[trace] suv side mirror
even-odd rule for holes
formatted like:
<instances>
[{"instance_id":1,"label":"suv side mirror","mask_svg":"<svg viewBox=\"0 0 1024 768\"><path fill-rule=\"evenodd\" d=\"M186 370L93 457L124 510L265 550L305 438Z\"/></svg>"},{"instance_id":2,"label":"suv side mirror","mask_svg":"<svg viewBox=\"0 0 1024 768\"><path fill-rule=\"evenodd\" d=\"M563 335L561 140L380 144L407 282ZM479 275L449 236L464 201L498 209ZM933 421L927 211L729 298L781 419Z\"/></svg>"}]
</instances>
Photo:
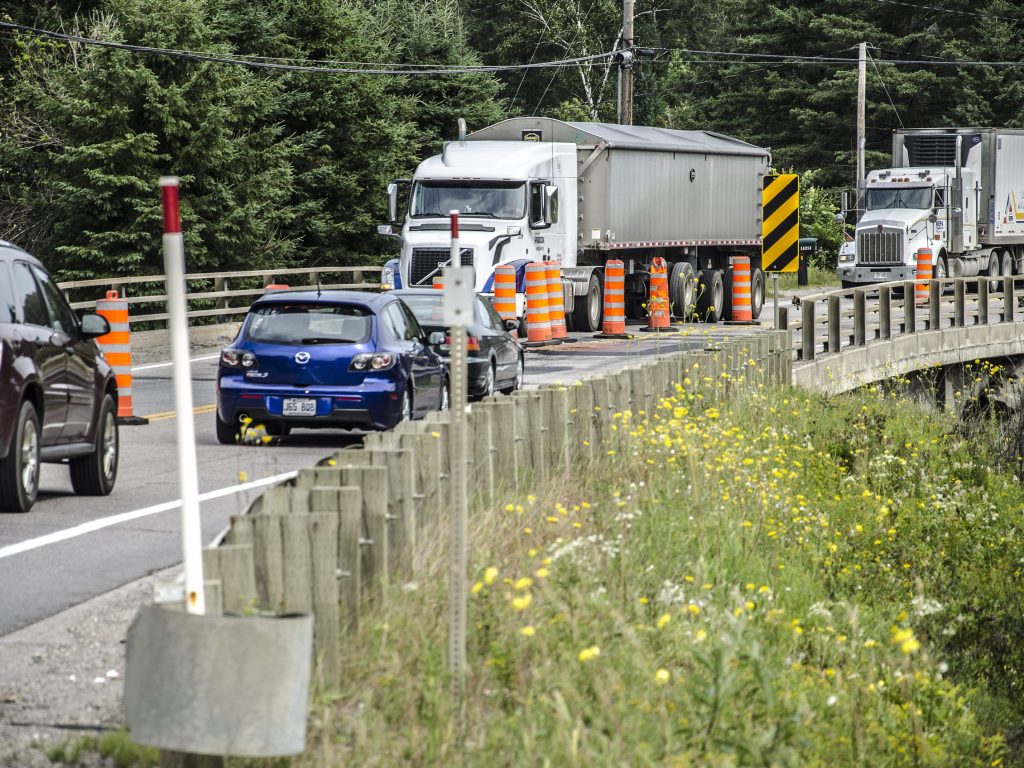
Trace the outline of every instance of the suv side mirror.
<instances>
[{"instance_id":1,"label":"suv side mirror","mask_svg":"<svg viewBox=\"0 0 1024 768\"><path fill-rule=\"evenodd\" d=\"M106 318L100 315L93 313L87 313L82 315L80 328L82 337L86 339L93 339L110 333L110 325Z\"/></svg>"},{"instance_id":2,"label":"suv side mirror","mask_svg":"<svg viewBox=\"0 0 1024 768\"><path fill-rule=\"evenodd\" d=\"M514 332L518 330L519 325L519 321L515 319L506 319L503 323L505 330L509 332Z\"/></svg>"},{"instance_id":3,"label":"suv side mirror","mask_svg":"<svg viewBox=\"0 0 1024 768\"><path fill-rule=\"evenodd\" d=\"M427 341L432 346L438 346L442 345L445 341L445 333L438 331L434 331L429 334Z\"/></svg>"}]
</instances>

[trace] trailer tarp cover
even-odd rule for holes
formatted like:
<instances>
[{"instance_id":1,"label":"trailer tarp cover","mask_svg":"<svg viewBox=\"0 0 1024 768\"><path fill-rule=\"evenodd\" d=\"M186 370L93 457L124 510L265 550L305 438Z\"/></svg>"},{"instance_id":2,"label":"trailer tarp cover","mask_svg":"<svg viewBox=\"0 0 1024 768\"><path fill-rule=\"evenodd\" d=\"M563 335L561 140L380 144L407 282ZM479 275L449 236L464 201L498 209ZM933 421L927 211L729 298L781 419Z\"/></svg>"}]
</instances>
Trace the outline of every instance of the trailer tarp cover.
<instances>
[{"instance_id":1,"label":"trailer tarp cover","mask_svg":"<svg viewBox=\"0 0 1024 768\"><path fill-rule=\"evenodd\" d=\"M679 152L766 156L767 150L735 138L709 131L688 131L642 126L630 126L604 123L568 122L547 118L526 117L508 119L474 132L467 137L473 140L524 140L524 134L530 134L533 140L567 142L578 144L605 144L610 148L665 152Z\"/></svg>"}]
</instances>

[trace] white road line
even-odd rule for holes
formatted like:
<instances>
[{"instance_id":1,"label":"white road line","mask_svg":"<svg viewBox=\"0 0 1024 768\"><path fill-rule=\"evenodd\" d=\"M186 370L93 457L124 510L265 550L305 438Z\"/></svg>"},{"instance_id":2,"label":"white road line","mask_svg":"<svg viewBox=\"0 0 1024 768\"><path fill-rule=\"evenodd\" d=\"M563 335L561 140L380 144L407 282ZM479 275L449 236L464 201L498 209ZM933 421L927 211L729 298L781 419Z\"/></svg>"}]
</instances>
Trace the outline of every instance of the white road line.
<instances>
[{"instance_id":1,"label":"white road line","mask_svg":"<svg viewBox=\"0 0 1024 768\"><path fill-rule=\"evenodd\" d=\"M133 373L139 371L167 367L173 366L173 362L160 362L162 363L157 363L134 366L130 369ZM211 360L219 358L221 354L217 354L204 356L190 359L189 363Z\"/></svg>"},{"instance_id":2,"label":"white road line","mask_svg":"<svg viewBox=\"0 0 1024 768\"><path fill-rule=\"evenodd\" d=\"M112 526L175 509L181 506L180 499L132 511L97 519L69 528L0 548L0 560L8 557L74 538ZM292 471L273 476L204 493L199 496L199 502L207 501L294 478L298 472Z\"/></svg>"}]
</instances>

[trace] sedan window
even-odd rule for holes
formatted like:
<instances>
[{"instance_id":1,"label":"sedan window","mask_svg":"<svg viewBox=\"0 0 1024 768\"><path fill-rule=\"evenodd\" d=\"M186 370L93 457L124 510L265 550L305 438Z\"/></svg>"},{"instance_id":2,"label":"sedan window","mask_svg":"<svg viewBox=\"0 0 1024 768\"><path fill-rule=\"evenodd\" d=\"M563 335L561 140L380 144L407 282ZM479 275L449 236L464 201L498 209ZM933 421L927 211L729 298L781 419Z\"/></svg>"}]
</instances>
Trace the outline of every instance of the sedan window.
<instances>
[{"instance_id":1,"label":"sedan window","mask_svg":"<svg viewBox=\"0 0 1024 768\"><path fill-rule=\"evenodd\" d=\"M327 344L362 343L369 339L371 327L371 314L361 307L337 305L301 304L271 304L254 308L250 313L247 328L247 337L255 341L289 344Z\"/></svg>"}]
</instances>

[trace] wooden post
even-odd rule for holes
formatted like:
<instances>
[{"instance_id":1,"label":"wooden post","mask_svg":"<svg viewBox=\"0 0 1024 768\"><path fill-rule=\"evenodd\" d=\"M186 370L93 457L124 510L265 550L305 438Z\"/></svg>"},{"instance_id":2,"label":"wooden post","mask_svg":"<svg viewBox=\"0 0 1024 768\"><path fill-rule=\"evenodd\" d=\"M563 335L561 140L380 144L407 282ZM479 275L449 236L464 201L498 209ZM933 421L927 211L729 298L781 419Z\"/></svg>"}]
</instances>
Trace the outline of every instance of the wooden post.
<instances>
[{"instance_id":1,"label":"wooden post","mask_svg":"<svg viewBox=\"0 0 1024 768\"><path fill-rule=\"evenodd\" d=\"M879 290L879 338L884 340L891 338L891 290L889 286L881 286Z\"/></svg>"},{"instance_id":2,"label":"wooden post","mask_svg":"<svg viewBox=\"0 0 1024 768\"><path fill-rule=\"evenodd\" d=\"M568 471L572 466L570 458L570 418L568 404L568 395L565 387L561 385L543 390L546 415L546 420L549 426L548 436L550 447L551 470L555 472Z\"/></svg>"},{"instance_id":3,"label":"wooden post","mask_svg":"<svg viewBox=\"0 0 1024 768\"><path fill-rule=\"evenodd\" d=\"M801 304L802 323L801 334L802 332L801 355L801 359L806 360L811 360L815 359L815 301L811 300L803 300Z\"/></svg>"},{"instance_id":4,"label":"wooden post","mask_svg":"<svg viewBox=\"0 0 1024 768\"><path fill-rule=\"evenodd\" d=\"M513 399L503 397L488 400L486 404L492 412L492 445L494 460L495 491L509 491L517 487L518 475L517 408Z\"/></svg>"},{"instance_id":5,"label":"wooden post","mask_svg":"<svg viewBox=\"0 0 1024 768\"><path fill-rule=\"evenodd\" d=\"M609 425L611 417L610 388L610 382L607 376L601 376L590 379L589 383L593 394L593 411L594 441L595 455L602 455L609 447L610 436Z\"/></svg>"},{"instance_id":6,"label":"wooden post","mask_svg":"<svg viewBox=\"0 0 1024 768\"><path fill-rule=\"evenodd\" d=\"M259 601L256 585L253 549L251 545L232 544L203 549L204 576L220 581L223 608L225 612L244 614L255 610Z\"/></svg>"},{"instance_id":7,"label":"wooden post","mask_svg":"<svg viewBox=\"0 0 1024 768\"><path fill-rule=\"evenodd\" d=\"M1003 276L1003 323L1014 322L1016 302L1014 286L1014 277L1010 275Z\"/></svg>"},{"instance_id":8,"label":"wooden post","mask_svg":"<svg viewBox=\"0 0 1024 768\"><path fill-rule=\"evenodd\" d=\"M284 577L283 573L281 529L276 516L262 513L251 517L254 528L254 541L253 545L256 585L261 607L275 614L284 612Z\"/></svg>"},{"instance_id":9,"label":"wooden post","mask_svg":"<svg viewBox=\"0 0 1024 768\"><path fill-rule=\"evenodd\" d=\"M908 334L916 332L916 310L915 299L916 283L912 281L905 281L903 285L904 333Z\"/></svg>"},{"instance_id":10,"label":"wooden post","mask_svg":"<svg viewBox=\"0 0 1024 768\"><path fill-rule=\"evenodd\" d=\"M977 281L978 311L978 325L989 325L989 281L979 277Z\"/></svg>"},{"instance_id":11,"label":"wooden post","mask_svg":"<svg viewBox=\"0 0 1024 768\"><path fill-rule=\"evenodd\" d=\"M965 327L965 281L961 278L954 283L954 327Z\"/></svg>"},{"instance_id":12,"label":"wooden post","mask_svg":"<svg viewBox=\"0 0 1024 768\"><path fill-rule=\"evenodd\" d=\"M316 512L333 512L337 518L336 555L335 571L339 584L338 600L342 618L341 625L351 633L358 629L361 598L361 542L363 538L362 503L362 492L360 488L351 486L335 487L317 487L312 489L310 494L311 508Z\"/></svg>"},{"instance_id":13,"label":"wooden post","mask_svg":"<svg viewBox=\"0 0 1024 768\"><path fill-rule=\"evenodd\" d=\"M492 417L493 409L482 403L474 404L469 415L468 433L468 477L473 478L470 495L482 497L488 504L492 504L495 498L494 467L492 448Z\"/></svg>"},{"instance_id":14,"label":"wooden post","mask_svg":"<svg viewBox=\"0 0 1024 768\"><path fill-rule=\"evenodd\" d=\"M830 353L838 353L841 348L841 340L840 336L841 328L841 297L836 295L829 295L827 303L828 346L826 351Z\"/></svg>"},{"instance_id":15,"label":"wooden post","mask_svg":"<svg viewBox=\"0 0 1024 768\"><path fill-rule=\"evenodd\" d=\"M929 307L928 330L937 330L941 329L941 292L943 285L933 279L929 284Z\"/></svg>"},{"instance_id":16,"label":"wooden post","mask_svg":"<svg viewBox=\"0 0 1024 768\"><path fill-rule=\"evenodd\" d=\"M853 292L854 316L854 346L864 346L866 342L866 290L858 289Z\"/></svg>"},{"instance_id":17,"label":"wooden post","mask_svg":"<svg viewBox=\"0 0 1024 768\"><path fill-rule=\"evenodd\" d=\"M575 393L576 401L574 419L575 429L571 436L574 452L573 461L587 461L593 458L595 449L594 414L594 389L588 384L582 382L573 387Z\"/></svg>"}]
</instances>

